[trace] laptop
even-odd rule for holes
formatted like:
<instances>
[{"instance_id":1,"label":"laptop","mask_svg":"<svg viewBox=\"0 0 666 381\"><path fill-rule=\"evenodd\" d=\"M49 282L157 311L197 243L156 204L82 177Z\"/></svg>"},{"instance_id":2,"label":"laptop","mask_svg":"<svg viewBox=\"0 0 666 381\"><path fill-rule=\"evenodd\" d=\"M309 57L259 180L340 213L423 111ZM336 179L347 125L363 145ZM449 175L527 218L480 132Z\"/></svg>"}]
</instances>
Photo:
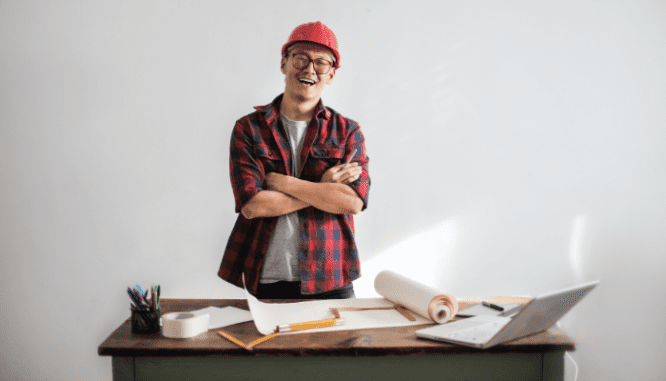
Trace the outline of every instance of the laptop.
<instances>
[{"instance_id":1,"label":"laptop","mask_svg":"<svg viewBox=\"0 0 666 381\"><path fill-rule=\"evenodd\" d=\"M416 331L417 337L441 341L484 349L506 342L544 331L556 324L568 311L597 285L600 281L595 281L534 297L527 305L525 305L505 312L499 315L480 315Z\"/></svg>"}]
</instances>

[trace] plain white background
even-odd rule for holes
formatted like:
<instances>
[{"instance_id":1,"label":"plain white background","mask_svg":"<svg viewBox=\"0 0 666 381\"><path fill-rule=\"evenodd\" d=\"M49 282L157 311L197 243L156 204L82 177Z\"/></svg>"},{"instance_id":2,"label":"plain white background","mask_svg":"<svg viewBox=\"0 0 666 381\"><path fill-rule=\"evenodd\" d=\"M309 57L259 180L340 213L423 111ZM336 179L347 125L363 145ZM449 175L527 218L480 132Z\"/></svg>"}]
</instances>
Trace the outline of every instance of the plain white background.
<instances>
[{"instance_id":1,"label":"plain white background","mask_svg":"<svg viewBox=\"0 0 666 381\"><path fill-rule=\"evenodd\" d=\"M572 355L580 367L579 380L662 380L666 374L664 279L666 241L666 3L659 1L507 1L291 1L287 2L157 1L0 1L0 322L0 378L4 380L111 380L111 358L97 356L97 346L129 316L126 286L162 284L164 298L243 298L242 292L215 276L235 215L228 173L229 135L236 119L269 102L285 88L279 69L280 49L295 26L318 19L332 28L340 40L342 68L323 95L325 104L360 122L366 137L372 183L368 209L355 218L364 276L355 283L358 297L375 297L371 282L380 269L392 269L458 296L497 295L532 295L599 278L602 284L563 319L561 324L578 343ZM574 365L567 359L567 379L574 378Z\"/></svg>"}]
</instances>

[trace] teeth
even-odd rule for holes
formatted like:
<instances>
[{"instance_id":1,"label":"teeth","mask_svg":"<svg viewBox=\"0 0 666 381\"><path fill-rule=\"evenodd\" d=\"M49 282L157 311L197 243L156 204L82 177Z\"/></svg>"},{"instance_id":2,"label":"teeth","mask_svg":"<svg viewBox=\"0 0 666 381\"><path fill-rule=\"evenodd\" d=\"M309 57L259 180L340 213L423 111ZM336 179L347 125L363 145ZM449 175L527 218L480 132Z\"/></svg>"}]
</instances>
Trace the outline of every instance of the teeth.
<instances>
[{"instance_id":1,"label":"teeth","mask_svg":"<svg viewBox=\"0 0 666 381\"><path fill-rule=\"evenodd\" d=\"M299 79L300 82L303 83L310 85L313 85L314 83L315 82L310 80L304 79Z\"/></svg>"}]
</instances>

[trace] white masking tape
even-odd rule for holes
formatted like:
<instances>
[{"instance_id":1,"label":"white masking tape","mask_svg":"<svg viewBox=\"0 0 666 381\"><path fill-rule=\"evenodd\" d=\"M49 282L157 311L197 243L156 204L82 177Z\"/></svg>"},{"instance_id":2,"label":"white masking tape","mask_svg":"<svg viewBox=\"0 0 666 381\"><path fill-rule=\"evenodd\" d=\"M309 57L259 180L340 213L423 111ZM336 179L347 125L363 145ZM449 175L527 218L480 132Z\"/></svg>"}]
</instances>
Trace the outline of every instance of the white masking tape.
<instances>
[{"instance_id":1,"label":"white masking tape","mask_svg":"<svg viewBox=\"0 0 666 381\"><path fill-rule=\"evenodd\" d=\"M170 338L188 338L196 336L208 330L208 324L210 316L207 314L198 315L190 312L173 312L162 316L162 320L163 324L162 331L163 336Z\"/></svg>"}]
</instances>

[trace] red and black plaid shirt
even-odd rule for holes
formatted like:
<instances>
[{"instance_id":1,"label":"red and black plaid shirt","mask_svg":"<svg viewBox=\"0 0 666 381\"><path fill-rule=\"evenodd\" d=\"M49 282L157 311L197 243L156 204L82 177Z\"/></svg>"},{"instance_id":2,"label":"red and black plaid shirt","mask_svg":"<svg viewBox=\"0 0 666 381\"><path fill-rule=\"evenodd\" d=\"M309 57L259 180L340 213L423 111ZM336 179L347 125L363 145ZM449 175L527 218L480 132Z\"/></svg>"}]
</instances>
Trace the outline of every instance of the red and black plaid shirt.
<instances>
[{"instance_id":1,"label":"red and black plaid shirt","mask_svg":"<svg viewBox=\"0 0 666 381\"><path fill-rule=\"evenodd\" d=\"M356 147L356 152L352 160L362 166L363 170L359 179L349 184L363 201L363 211L367 206L370 182L368 171L368 159L360 126L356 122L346 118L319 102L312 120L307 129L301 153L301 174L291 174L292 156L289 141L281 121L280 110L281 94L270 105L255 107L256 111L237 121L232 133L230 153L230 175L238 217L229 238L218 274L223 279L242 288L241 274L245 274L246 285L251 292L256 292L269 242L279 217L256 218L249 220L239 213L243 206L265 187L266 173L275 172L318 183L327 169L348 159ZM343 286L360 277L360 263L354 238L354 223L352 214L333 214L311 207L298 210L300 238L300 263L301 293L308 294L326 292Z\"/></svg>"}]
</instances>

